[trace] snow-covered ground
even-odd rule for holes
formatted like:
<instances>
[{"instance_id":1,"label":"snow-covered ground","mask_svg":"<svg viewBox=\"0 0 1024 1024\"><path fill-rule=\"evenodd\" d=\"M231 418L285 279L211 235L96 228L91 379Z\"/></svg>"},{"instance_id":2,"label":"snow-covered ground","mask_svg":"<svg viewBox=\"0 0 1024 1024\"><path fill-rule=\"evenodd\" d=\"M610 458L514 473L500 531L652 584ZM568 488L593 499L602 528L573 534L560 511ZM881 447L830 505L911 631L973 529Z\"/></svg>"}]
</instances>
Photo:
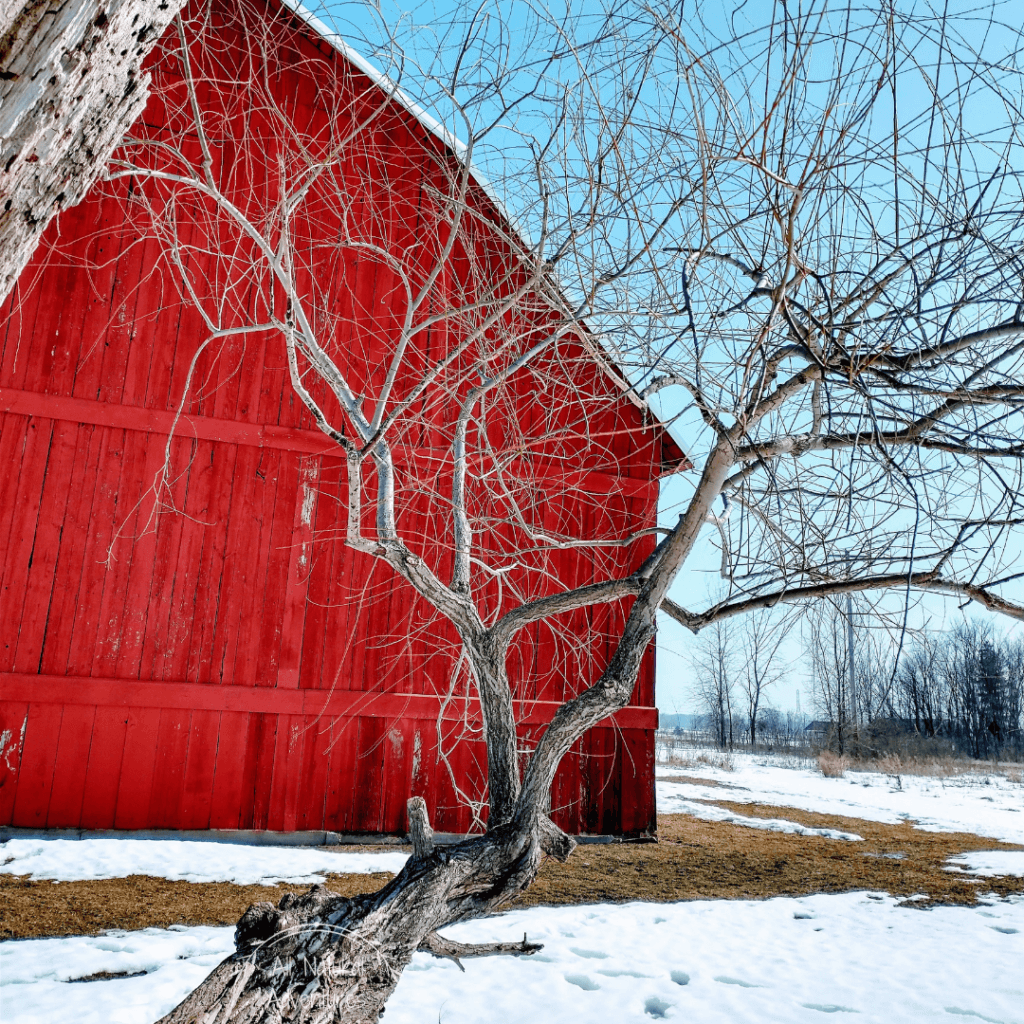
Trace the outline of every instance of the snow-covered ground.
<instances>
[{"instance_id":1,"label":"snow-covered ground","mask_svg":"<svg viewBox=\"0 0 1024 1024\"><path fill-rule=\"evenodd\" d=\"M392 1024L596 1024L666 1020L763 1024L802 1024L845 1014L881 1024L966 1020L1024 1024L1024 897L987 898L985 906L912 909L883 893L859 893L764 900L531 908L445 930L462 941L508 940L526 934L546 947L534 958L467 961L465 974L454 964L418 954L404 974L384 1018ZM201 927L0 943L0 1020L7 1024L149 1024L182 999L232 947L232 928ZM658 768L663 777L682 774L722 786L658 781L659 808L793 832L829 834L787 821L784 810L770 822L695 803L699 799L765 803L888 822L914 819L922 829L969 832L1024 843L1024 788L996 775L941 780L904 775L901 789L884 774L851 773L844 779L825 779L811 767L734 754L734 772L702 765ZM313 882L331 871L398 870L403 853L364 854L158 840L12 840L0 847L0 870L42 878L98 878L143 873L195 880ZM1024 873L1024 853L981 851L952 858L951 869L983 876ZM74 980L103 972L135 976L89 982ZM834 833L832 838L856 841L854 833Z\"/></svg>"},{"instance_id":2,"label":"snow-covered ground","mask_svg":"<svg viewBox=\"0 0 1024 1024\"><path fill-rule=\"evenodd\" d=\"M0 845L0 873L27 875L34 879L71 880L125 877L134 874L197 882L232 882L236 884L312 884L325 881L327 873L352 874L400 871L408 856L400 852L333 852L320 848L251 846L218 842L175 840L143 840L114 838L56 839L14 839Z\"/></svg>"},{"instance_id":3,"label":"snow-covered ground","mask_svg":"<svg viewBox=\"0 0 1024 1024\"><path fill-rule=\"evenodd\" d=\"M917 827L928 831L967 832L1024 845L1024 786L998 774L971 774L947 778L904 775L899 780L878 772L847 772L844 778L826 778L808 762L740 753L731 756L733 771L698 763L677 767L665 764L658 765L657 804L660 813L695 813L693 800L725 800L738 803L759 803L891 823L913 818ZM677 775L700 778L719 785L704 785L666 781Z\"/></svg>"},{"instance_id":4,"label":"snow-covered ground","mask_svg":"<svg viewBox=\"0 0 1024 1024\"><path fill-rule=\"evenodd\" d=\"M417 953L386 1010L390 1024L623 1024L663 1019L718 1024L812 1022L850 1013L865 1024L921 1024L960 1018L1003 1024L1024 1024L1024 899L1000 900L979 908L906 909L883 894L855 893L766 900L532 908L448 929L446 933L465 942L517 938L524 933L546 947L534 957L467 960L465 974L454 964ZM207 927L108 934L102 937L0 943L0 971L4 980L3 1022L13 1024L148 1024L171 1008L232 948L232 929ZM68 980L100 972L149 972L121 979L73 984Z\"/></svg>"}]
</instances>

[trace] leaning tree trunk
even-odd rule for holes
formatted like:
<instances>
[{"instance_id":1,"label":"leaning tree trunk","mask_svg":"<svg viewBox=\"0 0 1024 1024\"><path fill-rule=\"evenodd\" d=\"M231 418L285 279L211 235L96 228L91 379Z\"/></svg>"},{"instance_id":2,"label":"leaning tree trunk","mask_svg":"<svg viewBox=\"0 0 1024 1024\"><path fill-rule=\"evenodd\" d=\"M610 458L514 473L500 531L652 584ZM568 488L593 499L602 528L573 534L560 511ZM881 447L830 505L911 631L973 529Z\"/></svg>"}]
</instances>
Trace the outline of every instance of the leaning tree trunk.
<instances>
[{"instance_id":1,"label":"leaning tree trunk","mask_svg":"<svg viewBox=\"0 0 1024 1024\"><path fill-rule=\"evenodd\" d=\"M183 4L181 0L16 0L0 7L0 303L9 294L50 220L59 210L78 203L96 179L115 146L142 111L148 96L148 76L141 71L141 63Z\"/></svg>"},{"instance_id":2,"label":"leaning tree trunk","mask_svg":"<svg viewBox=\"0 0 1024 1024\"><path fill-rule=\"evenodd\" d=\"M468 946L442 937L435 930L448 924L486 915L525 889L535 876L545 852L564 860L575 844L545 818L529 833L508 824L453 846L435 848L421 797L408 802L414 853L399 875L378 892L347 899L317 885L301 896L286 895L276 907L269 903L252 904L237 924L235 935L236 952L224 960L200 986L158 1024L328 1024L370 1024L377 1021L403 970L418 949L452 959L495 954L528 955L542 948L527 941Z\"/></svg>"}]
</instances>

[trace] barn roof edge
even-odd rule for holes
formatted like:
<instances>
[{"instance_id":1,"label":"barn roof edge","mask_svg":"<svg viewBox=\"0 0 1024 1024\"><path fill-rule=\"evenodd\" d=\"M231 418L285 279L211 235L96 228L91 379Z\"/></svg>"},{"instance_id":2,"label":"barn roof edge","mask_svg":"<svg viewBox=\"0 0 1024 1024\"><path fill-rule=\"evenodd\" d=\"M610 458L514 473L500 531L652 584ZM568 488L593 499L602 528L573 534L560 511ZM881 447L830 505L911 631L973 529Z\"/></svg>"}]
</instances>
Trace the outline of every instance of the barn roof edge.
<instances>
[{"instance_id":1,"label":"barn roof edge","mask_svg":"<svg viewBox=\"0 0 1024 1024\"><path fill-rule=\"evenodd\" d=\"M283 7L290 11L347 60L399 103L425 128L451 150L460 161L464 161L468 153L468 147L388 76L375 66L299 0L277 0ZM673 458L671 472L693 468L693 464L681 440L676 437L669 424L663 423L646 400L641 397L597 337L588 331L586 343L602 370L629 401L660 425L668 438L679 451L680 459ZM527 248L532 248L529 232L501 199L487 177L471 160L468 169L474 180L484 191L501 216L505 218Z\"/></svg>"}]
</instances>

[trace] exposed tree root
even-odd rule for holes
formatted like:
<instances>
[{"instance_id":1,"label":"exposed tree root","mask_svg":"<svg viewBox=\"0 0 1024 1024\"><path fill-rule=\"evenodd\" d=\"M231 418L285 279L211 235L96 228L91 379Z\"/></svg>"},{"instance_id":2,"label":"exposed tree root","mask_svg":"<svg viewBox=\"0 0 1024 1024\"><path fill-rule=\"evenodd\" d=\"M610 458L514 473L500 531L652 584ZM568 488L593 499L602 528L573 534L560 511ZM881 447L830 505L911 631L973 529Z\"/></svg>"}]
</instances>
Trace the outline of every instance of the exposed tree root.
<instances>
[{"instance_id":1,"label":"exposed tree root","mask_svg":"<svg viewBox=\"0 0 1024 1024\"><path fill-rule=\"evenodd\" d=\"M377 1020L412 955L420 949L459 963L462 958L495 955L531 955L542 947L527 941L469 945L439 936L437 929L454 922L485 916L524 890L535 877L546 848L566 857L574 844L549 822L526 833L508 824L452 847L435 848L422 800L409 802L414 853L400 874L378 892L347 898L316 885L303 895L286 894L276 907L267 901L252 904L235 926L235 953L224 960L198 988L164 1018L160 1024L328 1024L368 1024Z\"/></svg>"}]
</instances>

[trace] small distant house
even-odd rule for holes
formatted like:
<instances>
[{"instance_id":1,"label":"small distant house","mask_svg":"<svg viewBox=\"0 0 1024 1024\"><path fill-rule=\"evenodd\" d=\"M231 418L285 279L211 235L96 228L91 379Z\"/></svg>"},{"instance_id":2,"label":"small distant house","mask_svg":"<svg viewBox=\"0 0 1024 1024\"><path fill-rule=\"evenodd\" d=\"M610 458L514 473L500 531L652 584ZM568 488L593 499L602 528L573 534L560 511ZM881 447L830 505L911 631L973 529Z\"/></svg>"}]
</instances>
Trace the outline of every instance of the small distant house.
<instances>
[{"instance_id":1,"label":"small distant house","mask_svg":"<svg viewBox=\"0 0 1024 1024\"><path fill-rule=\"evenodd\" d=\"M473 816L455 787L482 775L478 708L463 696L446 697L455 635L421 637L414 628L423 609L414 591L379 567L371 573L343 542L345 463L291 392L283 343L271 332L250 346L228 339L217 357L197 350L205 331L198 315L153 268L157 245L134 228L132 183L106 185L56 219L0 317L0 824L36 828L317 830L398 833L405 829L405 802L412 793L425 796L439 831L466 832ZM373 174L390 174L388 224L398 231L411 223L438 167L420 163L424 138L442 146L425 116L396 97L387 99L373 70L313 20L274 1L247 2L243 19L230 0L213 0L207 14L225 81L247 56L256 11L262 31L284 33L274 88L299 128L320 116L320 85L327 81L379 107L378 120L366 127L377 153L353 174L373 207ZM631 705L585 737L563 764L553 795L554 817L569 832L636 834L654 827L654 649L645 656ZM599 426L605 449L628 437L611 462L583 461L574 489L552 496L551 515L590 531L597 515L618 517L624 533L655 525L660 475L686 466L684 455L595 353L581 386L618 399ZM243 97L211 86L201 93L212 123L238 145L237 170L255 191L269 187ZM389 285L371 266L352 264L338 280L372 317ZM544 725L565 695L564 679L539 671L540 687L522 713L524 733ZM149 489L174 426L179 512L157 509ZM550 555L552 579L588 579L587 553L569 549ZM602 557L627 572L654 544L647 538ZM505 226L488 243L499 261L514 230L493 203L481 221ZM596 674L624 618L621 608L601 610L608 645L592 659ZM157 51L150 70L161 87L181 80L182 69ZM156 98L133 129L138 135L160 131ZM188 396L184 381L193 359L203 387ZM425 539L438 508L417 509ZM388 330L378 317L364 334ZM334 231L328 210L318 231ZM471 201L492 203L481 186Z\"/></svg>"},{"instance_id":2,"label":"small distant house","mask_svg":"<svg viewBox=\"0 0 1024 1024\"><path fill-rule=\"evenodd\" d=\"M836 733L837 729L836 722L829 720L813 720L804 727L804 735L811 743L823 743Z\"/></svg>"}]
</instances>

